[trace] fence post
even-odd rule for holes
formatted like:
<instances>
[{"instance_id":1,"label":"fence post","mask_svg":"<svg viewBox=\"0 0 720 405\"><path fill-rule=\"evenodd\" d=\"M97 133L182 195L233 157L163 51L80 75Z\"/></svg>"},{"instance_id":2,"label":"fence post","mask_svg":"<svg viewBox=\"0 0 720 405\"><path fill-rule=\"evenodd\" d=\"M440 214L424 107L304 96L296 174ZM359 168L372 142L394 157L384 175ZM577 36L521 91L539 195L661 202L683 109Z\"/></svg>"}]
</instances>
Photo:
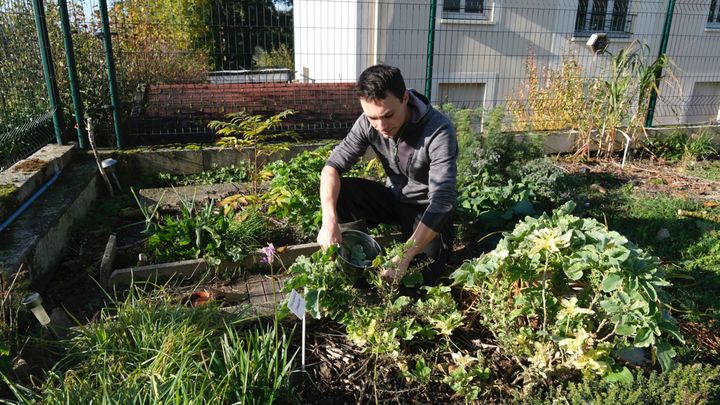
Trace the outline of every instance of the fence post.
<instances>
[{"instance_id":1,"label":"fence post","mask_svg":"<svg viewBox=\"0 0 720 405\"><path fill-rule=\"evenodd\" d=\"M32 2L38 39L38 43L39 47L42 65L51 108L53 111L53 121L56 140L57 144L63 144L62 135L63 122L62 115L62 109L60 103L50 44L47 29L44 7L42 0L33 0Z\"/></svg>"},{"instance_id":2,"label":"fence post","mask_svg":"<svg viewBox=\"0 0 720 405\"><path fill-rule=\"evenodd\" d=\"M666 13L658 56L659 59L666 53L668 44L671 25L674 12L675 0L669 0ZM657 69L655 76L655 82L656 86L651 91L645 123L645 127L649 127L652 126L657 98L657 92L656 90L660 85L662 74L662 69Z\"/></svg>"},{"instance_id":3,"label":"fence post","mask_svg":"<svg viewBox=\"0 0 720 405\"><path fill-rule=\"evenodd\" d=\"M432 80L434 48L435 24L437 0L431 0L430 5L430 9L428 25L428 32L427 59L426 64L425 87L425 96L431 101Z\"/></svg>"},{"instance_id":4,"label":"fence post","mask_svg":"<svg viewBox=\"0 0 720 405\"><path fill-rule=\"evenodd\" d=\"M109 86L114 125L114 130L116 138L116 145L119 149L123 147L122 137L120 124L119 103L117 88L115 66L113 55L110 27L106 0L99 0L99 9L101 17L103 40L105 50L108 73Z\"/></svg>"},{"instance_id":5,"label":"fence post","mask_svg":"<svg viewBox=\"0 0 720 405\"><path fill-rule=\"evenodd\" d=\"M84 122L84 112L81 95L79 90L76 63L74 57L74 49L71 35L69 15L67 5L67 0L59 0L58 3L60 12L61 26L63 34L64 45L69 79L69 85L75 116L79 147L82 149L86 148L85 142L86 136Z\"/></svg>"}]
</instances>

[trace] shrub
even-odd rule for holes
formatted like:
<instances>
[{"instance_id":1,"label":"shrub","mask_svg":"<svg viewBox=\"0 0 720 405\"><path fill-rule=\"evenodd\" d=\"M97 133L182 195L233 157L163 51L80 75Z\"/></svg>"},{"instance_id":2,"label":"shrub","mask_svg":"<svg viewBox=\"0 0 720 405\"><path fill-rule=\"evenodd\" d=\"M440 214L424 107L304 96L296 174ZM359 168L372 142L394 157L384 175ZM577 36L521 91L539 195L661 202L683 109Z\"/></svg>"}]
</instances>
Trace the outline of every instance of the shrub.
<instances>
[{"instance_id":1,"label":"shrub","mask_svg":"<svg viewBox=\"0 0 720 405\"><path fill-rule=\"evenodd\" d=\"M664 305L662 287L669 285L658 272L659 261L635 246L617 232L609 231L594 219L581 219L570 214L575 205L569 202L549 216L545 214L538 219L527 218L509 232L493 251L463 265L451 275L455 284L474 294L475 298L471 311L497 338L500 345L523 364L525 381L530 383L551 373L578 370L587 375L595 374L618 379L627 379L629 372L614 364L613 356L619 350L632 347L651 350L664 370L672 369L674 352L670 343L673 339L682 342L675 323Z\"/></svg>"},{"instance_id":2,"label":"shrub","mask_svg":"<svg viewBox=\"0 0 720 405\"><path fill-rule=\"evenodd\" d=\"M371 266L364 274L374 289L370 294L358 290L353 286L359 275L338 266L335 259L337 250L335 246L316 252L309 258L302 256L288 269L290 276L283 286L285 293L295 289L305 296L307 313L316 318L326 317L337 320L344 326L349 340L364 352L373 356L375 380L378 372L399 371L399 375L411 383L442 382L469 401L477 399L482 390L482 381L490 378L490 371L481 352L469 354L450 344L450 339L453 332L464 324L465 316L458 309L449 286L421 287L426 293L422 298L417 298L401 295L397 283L388 283L381 280L379 274L382 269L394 266L392 258L405 252L410 245L399 244L389 248L386 253L375 258ZM411 268L401 282L407 287L416 287L420 280L418 268ZM415 350L421 345L426 348L419 353Z\"/></svg>"},{"instance_id":3,"label":"shrub","mask_svg":"<svg viewBox=\"0 0 720 405\"><path fill-rule=\"evenodd\" d=\"M540 139L534 136L517 137L501 131L505 113L500 107L489 112L484 136L480 139L479 144L472 154L470 166L458 183L458 209L461 215L472 221L478 221L491 226L500 226L515 216L531 215L535 212L532 201L534 201L533 186L524 177L527 172L525 168L528 162L542 155ZM545 186L560 176L545 180L542 192L550 195ZM531 180L539 180L537 176Z\"/></svg>"},{"instance_id":4,"label":"shrub","mask_svg":"<svg viewBox=\"0 0 720 405\"><path fill-rule=\"evenodd\" d=\"M648 137L644 144L644 150L654 158L663 159L671 162L675 162L681 160L705 160L713 155L718 154L711 137L708 133L703 131L689 135L680 130L676 130L667 135L659 134L653 137Z\"/></svg>"},{"instance_id":5,"label":"shrub","mask_svg":"<svg viewBox=\"0 0 720 405\"><path fill-rule=\"evenodd\" d=\"M436 108L448 117L453 123L455 129L459 151L457 162L458 182L462 184L467 176L471 173L474 156L481 143L481 136L482 122L484 114L482 108L474 109L464 109L458 108L450 103L445 103Z\"/></svg>"},{"instance_id":6,"label":"shrub","mask_svg":"<svg viewBox=\"0 0 720 405\"><path fill-rule=\"evenodd\" d=\"M711 404L720 402L720 366L696 365L681 366L667 373L660 374L653 372L648 375L638 374L632 383L609 382L603 379L595 378L588 379L580 383L572 382L549 390L538 398L519 400L527 404L552 404L561 403L591 405L615 404L620 405L651 404Z\"/></svg>"},{"instance_id":7,"label":"shrub","mask_svg":"<svg viewBox=\"0 0 720 405\"><path fill-rule=\"evenodd\" d=\"M527 79L521 83L521 87L517 92L516 98L508 100L508 110L512 115L516 124L513 129L521 131L529 129L539 131L570 129L575 129L579 128L587 109L585 98L581 96L585 93L586 84L582 78L582 68L577 60L577 56L568 56L563 58L560 65L556 70L546 66L542 70L542 78L539 74L536 57L532 54L527 58L526 65Z\"/></svg>"}]
</instances>

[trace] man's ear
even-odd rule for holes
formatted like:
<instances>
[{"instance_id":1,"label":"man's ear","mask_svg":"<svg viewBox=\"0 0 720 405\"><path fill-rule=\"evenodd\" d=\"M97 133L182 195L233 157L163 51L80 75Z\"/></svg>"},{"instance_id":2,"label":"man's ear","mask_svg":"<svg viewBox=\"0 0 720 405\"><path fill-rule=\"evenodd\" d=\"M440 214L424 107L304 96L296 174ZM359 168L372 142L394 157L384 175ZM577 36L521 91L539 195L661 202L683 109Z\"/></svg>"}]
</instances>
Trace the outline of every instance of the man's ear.
<instances>
[{"instance_id":1,"label":"man's ear","mask_svg":"<svg viewBox=\"0 0 720 405\"><path fill-rule=\"evenodd\" d=\"M402 102L404 104L408 102L409 100L409 94L408 90L405 90L403 95Z\"/></svg>"}]
</instances>

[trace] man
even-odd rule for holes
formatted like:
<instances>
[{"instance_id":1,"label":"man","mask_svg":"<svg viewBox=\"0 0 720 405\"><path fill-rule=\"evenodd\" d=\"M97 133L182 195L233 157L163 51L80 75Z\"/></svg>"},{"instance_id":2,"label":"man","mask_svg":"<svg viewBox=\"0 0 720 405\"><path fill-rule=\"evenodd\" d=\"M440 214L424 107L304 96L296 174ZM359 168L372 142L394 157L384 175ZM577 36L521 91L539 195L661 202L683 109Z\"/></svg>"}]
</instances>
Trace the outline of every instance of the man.
<instances>
[{"instance_id":1,"label":"man","mask_svg":"<svg viewBox=\"0 0 720 405\"><path fill-rule=\"evenodd\" d=\"M427 98L413 90L408 90L399 69L385 65L376 65L368 68L360 75L356 87L363 113L345 138L333 151L322 171L320 190L322 214L322 225L317 240L322 247L341 242L341 224L364 219L370 227L380 223L401 225L404 238L413 242L404 257L396 258L396 269L385 269L381 275L387 281L398 280L404 275L414 258L428 257L433 263L423 271L425 284L436 284L444 269L453 241L452 215L456 201L456 164L458 149L454 128L446 117L431 107ZM382 164L387 176L386 185L365 179L340 177L366 152L368 146L372 148Z\"/></svg>"}]
</instances>

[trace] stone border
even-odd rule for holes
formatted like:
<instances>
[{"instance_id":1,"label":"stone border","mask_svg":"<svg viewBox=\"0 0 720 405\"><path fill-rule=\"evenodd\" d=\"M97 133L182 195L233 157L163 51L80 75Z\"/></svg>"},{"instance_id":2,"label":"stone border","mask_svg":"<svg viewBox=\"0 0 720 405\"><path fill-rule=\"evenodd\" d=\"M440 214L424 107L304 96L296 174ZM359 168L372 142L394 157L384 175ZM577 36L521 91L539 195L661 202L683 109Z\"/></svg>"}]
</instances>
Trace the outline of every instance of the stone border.
<instances>
[{"instance_id":1,"label":"stone border","mask_svg":"<svg viewBox=\"0 0 720 405\"><path fill-rule=\"evenodd\" d=\"M64 145L50 144L45 146L26 159L20 161L0 173L0 190L4 190L0 195L0 222L4 221L17 208L30 197L45 183L54 176L57 171L61 171L72 162L77 145Z\"/></svg>"},{"instance_id":2,"label":"stone border","mask_svg":"<svg viewBox=\"0 0 720 405\"><path fill-rule=\"evenodd\" d=\"M99 280L111 290L117 290L127 287L134 282L141 281L149 281L154 282L168 280L173 278L192 279L207 273L211 268L204 259L194 259L175 262L148 265L118 269L112 272L106 281ZM316 243L307 243L277 248L275 259L279 261L287 268L301 255L308 256L320 250L320 245ZM262 272L270 271L270 267L264 260L266 255L261 249L257 249L241 263L224 263L220 265L221 269L241 268L246 269L256 269ZM379 243L384 244L401 239L399 233L394 235L377 237ZM274 268L279 269L282 265L276 264Z\"/></svg>"}]
</instances>

